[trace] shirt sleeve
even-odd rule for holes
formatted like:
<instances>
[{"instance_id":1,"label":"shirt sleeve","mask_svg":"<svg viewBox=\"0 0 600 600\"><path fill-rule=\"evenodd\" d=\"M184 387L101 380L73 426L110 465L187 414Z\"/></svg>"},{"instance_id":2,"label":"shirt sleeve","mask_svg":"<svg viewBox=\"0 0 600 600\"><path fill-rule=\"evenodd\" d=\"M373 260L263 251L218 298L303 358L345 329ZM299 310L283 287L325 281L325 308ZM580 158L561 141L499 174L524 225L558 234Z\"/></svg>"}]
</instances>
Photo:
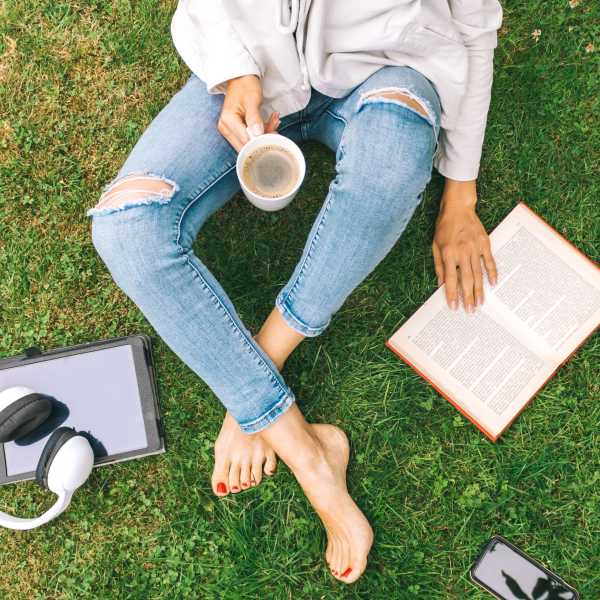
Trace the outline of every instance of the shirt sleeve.
<instances>
[{"instance_id":1,"label":"shirt sleeve","mask_svg":"<svg viewBox=\"0 0 600 600\"><path fill-rule=\"evenodd\" d=\"M441 130L439 147L435 160L435 166L442 175L452 179L466 181L476 179L478 175L490 101L493 76L493 55L497 42L497 33L502 21L502 8L497 0L448 0L455 26L459 30L468 53L468 76L466 90L462 103L459 116L452 128Z\"/></svg>"},{"instance_id":2,"label":"shirt sleeve","mask_svg":"<svg viewBox=\"0 0 600 600\"><path fill-rule=\"evenodd\" d=\"M236 77L253 74L260 77L261 73L256 63L239 38L229 19L221 0L211 0L207 2L200 2L192 0L180 0L171 21L171 34L175 48L192 72L206 83L209 93L224 93L225 88L224 84L229 80Z\"/></svg>"}]
</instances>

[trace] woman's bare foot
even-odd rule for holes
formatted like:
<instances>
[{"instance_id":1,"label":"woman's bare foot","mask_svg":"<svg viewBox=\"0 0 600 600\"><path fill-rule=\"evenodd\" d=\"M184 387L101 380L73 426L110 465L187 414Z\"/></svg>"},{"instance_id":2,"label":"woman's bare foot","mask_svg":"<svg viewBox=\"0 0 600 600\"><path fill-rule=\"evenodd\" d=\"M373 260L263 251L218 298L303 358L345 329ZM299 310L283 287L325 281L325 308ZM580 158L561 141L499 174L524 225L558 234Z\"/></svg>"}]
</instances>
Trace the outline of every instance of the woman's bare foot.
<instances>
[{"instance_id":1,"label":"woman's bare foot","mask_svg":"<svg viewBox=\"0 0 600 600\"><path fill-rule=\"evenodd\" d=\"M323 424L314 424L309 427L320 451L303 464L291 468L293 472L308 498L322 521L327 533L328 541L326 552L326 559L333 574L338 580L348 583L356 581L362 574L367 564L367 557L373 542L373 531L367 519L349 495L346 485L346 473L349 457L349 444L345 433L336 426Z\"/></svg>"},{"instance_id":2,"label":"woman's bare foot","mask_svg":"<svg viewBox=\"0 0 600 600\"><path fill-rule=\"evenodd\" d=\"M243 433L234 418L227 413L215 445L215 464L211 480L214 493L219 496L226 496L230 491L236 493L260 483L262 479L262 474L272 475L276 468L276 456L274 451L262 437ZM304 337L286 324L278 310L274 307L261 329L254 338L257 343L271 358L279 371L283 369L287 357Z\"/></svg>"},{"instance_id":3,"label":"woman's bare foot","mask_svg":"<svg viewBox=\"0 0 600 600\"><path fill-rule=\"evenodd\" d=\"M237 493L261 483L263 472L267 475L273 475L276 469L276 454L260 436L244 433L231 415L227 412L220 432L215 442L215 464L211 480L213 492L219 496L226 496L230 492Z\"/></svg>"},{"instance_id":4,"label":"woman's bare foot","mask_svg":"<svg viewBox=\"0 0 600 600\"><path fill-rule=\"evenodd\" d=\"M292 471L325 527L328 539L326 559L333 574L340 582L351 583L358 579L366 567L367 559L373 540L373 532L366 518L349 495L346 485L346 473L349 457L349 444L346 436L342 430L332 425L307 423L297 405L293 404L286 412L260 433Z\"/></svg>"}]
</instances>

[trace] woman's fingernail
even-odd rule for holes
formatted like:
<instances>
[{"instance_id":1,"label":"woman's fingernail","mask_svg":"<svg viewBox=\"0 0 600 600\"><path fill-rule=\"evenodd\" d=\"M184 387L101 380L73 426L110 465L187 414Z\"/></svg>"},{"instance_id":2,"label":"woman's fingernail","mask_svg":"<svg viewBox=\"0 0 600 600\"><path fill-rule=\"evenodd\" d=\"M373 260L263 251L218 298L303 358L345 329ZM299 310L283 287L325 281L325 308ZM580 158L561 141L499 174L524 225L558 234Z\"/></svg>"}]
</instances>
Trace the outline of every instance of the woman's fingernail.
<instances>
[{"instance_id":1,"label":"woman's fingernail","mask_svg":"<svg viewBox=\"0 0 600 600\"><path fill-rule=\"evenodd\" d=\"M350 567L346 569L347 570L343 572L345 573L342 573L341 577L346 577L351 573L352 569Z\"/></svg>"},{"instance_id":2,"label":"woman's fingernail","mask_svg":"<svg viewBox=\"0 0 600 600\"><path fill-rule=\"evenodd\" d=\"M226 493L227 489L225 484L221 482L217 484L217 492L220 493Z\"/></svg>"},{"instance_id":3,"label":"woman's fingernail","mask_svg":"<svg viewBox=\"0 0 600 600\"><path fill-rule=\"evenodd\" d=\"M250 131L256 136L261 135L264 133L264 125L261 123L255 123L250 127Z\"/></svg>"}]
</instances>

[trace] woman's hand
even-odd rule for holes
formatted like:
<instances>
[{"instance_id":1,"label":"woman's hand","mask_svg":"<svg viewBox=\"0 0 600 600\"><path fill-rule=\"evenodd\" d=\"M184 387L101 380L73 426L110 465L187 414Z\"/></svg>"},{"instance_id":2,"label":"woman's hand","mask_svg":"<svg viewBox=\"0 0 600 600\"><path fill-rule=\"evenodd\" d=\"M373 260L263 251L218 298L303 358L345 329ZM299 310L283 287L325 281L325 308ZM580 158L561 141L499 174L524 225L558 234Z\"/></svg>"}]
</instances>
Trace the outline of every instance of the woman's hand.
<instances>
[{"instance_id":1,"label":"woman's hand","mask_svg":"<svg viewBox=\"0 0 600 600\"><path fill-rule=\"evenodd\" d=\"M449 307L453 310L458 309L458 292L460 287L462 294L464 307L467 312L473 312L476 306L483 303L483 276L481 262L482 257L490 284L495 285L497 277L496 265L491 253L489 238L475 211L477 196L475 181L458 181L447 179L442 199L432 247L438 285L446 284L446 299Z\"/></svg>"},{"instance_id":2,"label":"woman's hand","mask_svg":"<svg viewBox=\"0 0 600 600\"><path fill-rule=\"evenodd\" d=\"M275 132L280 123L278 113L271 113L267 122L263 123L259 109L263 99L260 79L254 75L248 75L228 80L222 111L218 122L217 129L238 152L249 139L246 127L255 135L260 135L266 132Z\"/></svg>"}]
</instances>

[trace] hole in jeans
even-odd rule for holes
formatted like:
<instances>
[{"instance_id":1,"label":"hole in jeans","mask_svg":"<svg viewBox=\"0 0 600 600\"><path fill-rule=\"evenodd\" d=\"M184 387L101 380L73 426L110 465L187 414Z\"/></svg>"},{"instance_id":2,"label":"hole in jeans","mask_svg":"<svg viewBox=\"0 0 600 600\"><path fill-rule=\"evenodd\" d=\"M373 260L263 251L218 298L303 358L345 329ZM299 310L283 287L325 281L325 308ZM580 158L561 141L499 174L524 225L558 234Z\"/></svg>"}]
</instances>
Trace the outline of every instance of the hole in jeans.
<instances>
[{"instance_id":1,"label":"hole in jeans","mask_svg":"<svg viewBox=\"0 0 600 600\"><path fill-rule=\"evenodd\" d=\"M88 211L88 215L102 213L107 213L123 209L127 207L153 203L167 203L179 188L176 183L162 176L150 174L131 174L120 178L107 186L103 192L96 206Z\"/></svg>"},{"instance_id":2,"label":"hole in jeans","mask_svg":"<svg viewBox=\"0 0 600 600\"><path fill-rule=\"evenodd\" d=\"M426 119L431 123L436 122L429 108L425 102L408 90L397 88L382 88L384 89L369 91L362 95L360 99L360 104L380 101L387 102L391 102L404 105L412 109Z\"/></svg>"}]
</instances>

